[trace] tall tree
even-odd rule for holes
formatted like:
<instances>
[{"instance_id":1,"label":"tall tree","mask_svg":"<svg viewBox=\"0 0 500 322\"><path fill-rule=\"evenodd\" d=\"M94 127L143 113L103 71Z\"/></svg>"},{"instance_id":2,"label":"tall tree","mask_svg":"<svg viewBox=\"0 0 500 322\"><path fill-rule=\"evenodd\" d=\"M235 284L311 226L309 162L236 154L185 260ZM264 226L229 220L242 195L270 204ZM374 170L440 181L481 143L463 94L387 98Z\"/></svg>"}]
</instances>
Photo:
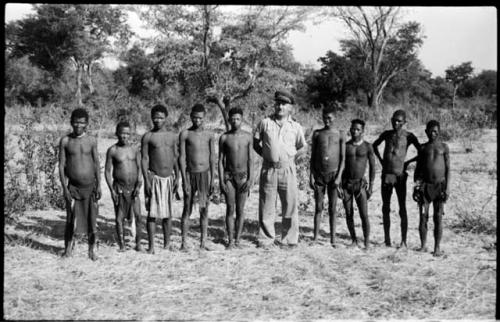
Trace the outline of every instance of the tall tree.
<instances>
[{"instance_id":1,"label":"tall tree","mask_svg":"<svg viewBox=\"0 0 500 322\"><path fill-rule=\"evenodd\" d=\"M110 50L112 36L126 42L131 33L128 26L125 22L126 16L121 9L107 5L80 5L58 4L42 4L34 6L35 13L22 20L9 23L7 29L11 35L9 43L10 51L13 56L22 56L27 55L33 63L57 75L61 74L66 63L71 62L76 72L76 79L77 83L75 95L78 103L82 106L82 77L85 76L90 93L94 91L92 80L92 67L98 59L102 58L105 52Z\"/></svg>"},{"instance_id":2,"label":"tall tree","mask_svg":"<svg viewBox=\"0 0 500 322\"><path fill-rule=\"evenodd\" d=\"M372 7L368 8L357 6L359 7L336 7L329 13L341 20L347 27L351 37L340 42L345 56L357 61L359 65L369 69L372 75L372 84L366 93L368 106L377 108L381 100L385 88L390 80L416 60L417 50L422 45L424 36L420 34L420 25L416 22L399 23L401 16L399 7Z\"/></svg>"},{"instance_id":3,"label":"tall tree","mask_svg":"<svg viewBox=\"0 0 500 322\"><path fill-rule=\"evenodd\" d=\"M453 85L453 94L452 107L454 110L456 99L456 95L458 88L461 84L472 76L473 71L472 62L465 62L457 66L453 66L448 67L445 71L445 79Z\"/></svg>"},{"instance_id":4,"label":"tall tree","mask_svg":"<svg viewBox=\"0 0 500 322\"><path fill-rule=\"evenodd\" d=\"M209 5L199 6L159 6L149 7L141 16L161 33L166 43L173 44L185 53L178 64L177 76L196 84L199 90L203 92L207 101L218 106L223 116L227 128L229 128L227 114L232 102L246 98L254 89L261 78L278 74L285 78L289 76L277 72L276 67L282 71L283 62L279 58L280 54L289 51L284 41L289 31L303 29L303 22L311 12L310 8L296 7L245 6L241 14L233 14L231 19L221 19L224 14L219 6ZM170 61L161 62L167 66L175 65L176 60ZM170 67L170 72L175 71Z\"/></svg>"}]
</instances>

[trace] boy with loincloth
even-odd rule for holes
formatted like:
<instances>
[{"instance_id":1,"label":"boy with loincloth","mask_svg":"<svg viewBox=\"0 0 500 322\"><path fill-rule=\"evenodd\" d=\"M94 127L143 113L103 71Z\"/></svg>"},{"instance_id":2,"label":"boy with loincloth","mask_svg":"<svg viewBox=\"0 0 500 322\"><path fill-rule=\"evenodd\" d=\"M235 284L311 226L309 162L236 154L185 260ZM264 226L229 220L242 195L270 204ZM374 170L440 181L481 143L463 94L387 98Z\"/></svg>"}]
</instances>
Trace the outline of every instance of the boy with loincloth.
<instances>
[{"instance_id":1,"label":"boy with loincloth","mask_svg":"<svg viewBox=\"0 0 500 322\"><path fill-rule=\"evenodd\" d=\"M336 247L335 242L336 220L336 206L338 195L338 189L340 184L342 172L344 168L345 158L345 134L343 130L336 131L333 126L334 114L334 109L330 107L325 107L323 111L323 116L324 128L314 131L312 138L312 149L310 163L310 185L314 192L315 203L314 232L313 243L318 241L321 218L323 210L323 202L326 189L328 196L328 206L330 229L330 242L332 247Z\"/></svg>"},{"instance_id":2,"label":"boy with loincloth","mask_svg":"<svg viewBox=\"0 0 500 322\"><path fill-rule=\"evenodd\" d=\"M382 166L382 175L381 179L382 183L381 191L382 197L382 207L384 231L384 241L386 246L391 246L390 229L390 205L393 188L395 189L399 205L399 213L401 220L401 242L400 247L407 247L407 230L406 193L407 167L411 162L416 161L416 157L405 162L408 146L413 145L419 152L420 146L418 140L414 134L403 129L403 127L406 122L406 113L402 110L396 110L391 119L393 130L389 130L382 133L373 143L374 152ZM384 156L383 160L378 150L378 146L385 141Z\"/></svg>"},{"instance_id":3,"label":"boy with loincloth","mask_svg":"<svg viewBox=\"0 0 500 322\"><path fill-rule=\"evenodd\" d=\"M141 163L145 186L145 205L148 212L147 223L147 227L149 246L147 252L154 255L154 239L156 227L156 220L161 219L164 241L164 249L169 249L170 245L170 239L173 216L172 207L173 195L176 191L179 183L178 169L177 150L178 143L176 134L166 129L166 119L168 115L168 111L164 105L158 104L151 108L151 116L153 124L153 129L143 135L141 143L141 151L142 159Z\"/></svg>"},{"instance_id":4,"label":"boy with loincloth","mask_svg":"<svg viewBox=\"0 0 500 322\"><path fill-rule=\"evenodd\" d=\"M141 169L141 158L139 149L131 144L130 140L131 132L131 127L128 121L120 121L116 127L116 134L119 141L109 148L106 155L105 172L105 178L111 193L115 211L116 227L119 247L119 251L125 251L124 233L123 228L126 219L131 226L135 218L136 242L136 251L142 251L142 247L140 243L140 207L139 190L142 184Z\"/></svg>"},{"instance_id":5,"label":"boy with loincloth","mask_svg":"<svg viewBox=\"0 0 500 322\"><path fill-rule=\"evenodd\" d=\"M179 137L180 145L180 155L179 160L181 173L183 182L184 202L184 207L182 217L182 241L181 250L187 250L186 238L189 227L189 217L191 214L195 195L198 194L198 200L200 211L200 218L201 240L200 249L209 250L206 244L208 220L208 211L209 197L212 193L214 188L215 160L215 139L213 134L203 128L203 122L205 114L205 107L201 104L197 104L193 106L191 113L192 126L181 132Z\"/></svg>"},{"instance_id":6,"label":"boy with loincloth","mask_svg":"<svg viewBox=\"0 0 500 322\"><path fill-rule=\"evenodd\" d=\"M341 192L346 215L347 226L351 237L353 246L357 246L358 242L355 231L354 220L353 199L355 199L358 207L362 225L365 249L369 249L369 238L370 228L367 205L367 201L372 194L373 184L375 177L375 159L373 149L370 143L363 140L365 121L358 119L352 120L350 129L351 139L346 144L346 157L345 166L342 177L342 188ZM369 185L364 177L367 161L369 165Z\"/></svg>"},{"instance_id":7,"label":"boy with loincloth","mask_svg":"<svg viewBox=\"0 0 500 322\"><path fill-rule=\"evenodd\" d=\"M449 196L450 176L450 170L449 149L447 145L440 140L440 124L437 120L432 120L427 123L425 131L429 141L421 146L421 150L419 151L415 173L415 179L416 185L414 189L413 198L418 203L420 216L419 229L421 244L419 251L427 251L426 243L427 231L427 225L429 214L429 207L432 202L434 210L434 238L435 242L433 256L441 256L440 243L442 235L442 220L444 204Z\"/></svg>"},{"instance_id":8,"label":"boy with loincloth","mask_svg":"<svg viewBox=\"0 0 500 322\"><path fill-rule=\"evenodd\" d=\"M234 238L234 246L239 247L239 241L243 229L244 221L244 206L252 185L251 180L253 176L252 164L253 160L252 153L252 134L242 130L241 129L243 111L239 108L231 108L228 113L231 130L221 135L219 142L219 161L218 165L221 191L225 195L226 203L226 224L228 235L228 249L233 248L233 234ZM236 208L236 222L234 219L235 206ZM236 232L234 236L234 227L236 223Z\"/></svg>"},{"instance_id":9,"label":"boy with loincloth","mask_svg":"<svg viewBox=\"0 0 500 322\"><path fill-rule=\"evenodd\" d=\"M100 178L100 169L96 138L90 136L85 133L88 125L89 115L85 109L79 108L72 111L71 118L72 133L61 138L59 150L59 173L66 205L67 216L65 232L65 250L62 257L71 257L74 244L74 234L88 232L89 256L92 260L97 260L97 255L95 254L96 234L96 220L98 209L97 200L101 199Z\"/></svg>"}]
</instances>

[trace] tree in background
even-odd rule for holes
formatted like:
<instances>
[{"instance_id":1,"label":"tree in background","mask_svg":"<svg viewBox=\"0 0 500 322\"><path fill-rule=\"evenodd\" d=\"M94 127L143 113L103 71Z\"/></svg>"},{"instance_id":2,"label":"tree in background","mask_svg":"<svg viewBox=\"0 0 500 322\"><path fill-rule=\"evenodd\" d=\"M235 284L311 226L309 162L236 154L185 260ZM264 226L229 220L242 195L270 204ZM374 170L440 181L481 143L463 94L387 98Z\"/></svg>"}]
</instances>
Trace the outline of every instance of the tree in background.
<instances>
[{"instance_id":1,"label":"tree in background","mask_svg":"<svg viewBox=\"0 0 500 322\"><path fill-rule=\"evenodd\" d=\"M57 77L61 76L67 63L72 62L76 75L76 91L75 96L78 104L82 106L82 76L86 75L86 81L90 94L94 92L92 77L93 66L110 48L112 37L124 42L128 40L131 33L128 26L125 22L126 16L121 9L107 5L80 5L58 4L40 4L34 6L35 14L31 14L27 18L9 23L6 28L7 45L11 56L16 57L28 56L31 62L47 71L52 73Z\"/></svg>"},{"instance_id":2,"label":"tree in background","mask_svg":"<svg viewBox=\"0 0 500 322\"><path fill-rule=\"evenodd\" d=\"M378 107L385 88L390 80L416 60L418 48L422 45L424 36L420 34L420 24L416 22L409 22L399 25L400 11L399 7L336 7L329 11L329 15L340 19L348 28L351 37L341 41L341 47L344 55L370 71L372 75L372 82L370 89L366 91L367 103L370 107Z\"/></svg>"},{"instance_id":3,"label":"tree in background","mask_svg":"<svg viewBox=\"0 0 500 322\"><path fill-rule=\"evenodd\" d=\"M217 5L202 5L200 6L152 6L143 11L139 8L139 12L149 25L159 31L160 35L154 42L161 42L164 49L157 45L155 51L159 53L157 68L157 76L163 77L161 83L166 84L167 81L179 84L184 92L201 96L208 102L216 104L220 110L227 128L229 128L227 113L232 103L248 97L258 86L264 87L264 78L276 80L274 86L291 86L298 76L290 71L298 66L292 62L291 48L284 43L285 37L290 31L303 29L303 22L312 11L309 7L244 6L243 13L220 19L225 16Z\"/></svg>"},{"instance_id":4,"label":"tree in background","mask_svg":"<svg viewBox=\"0 0 500 322\"><path fill-rule=\"evenodd\" d=\"M472 62L465 62L457 66L453 66L448 67L445 71L446 76L445 77L446 81L450 82L453 86L453 92L452 107L454 110L455 104L457 91L459 86L468 79L472 76L473 71Z\"/></svg>"}]
</instances>

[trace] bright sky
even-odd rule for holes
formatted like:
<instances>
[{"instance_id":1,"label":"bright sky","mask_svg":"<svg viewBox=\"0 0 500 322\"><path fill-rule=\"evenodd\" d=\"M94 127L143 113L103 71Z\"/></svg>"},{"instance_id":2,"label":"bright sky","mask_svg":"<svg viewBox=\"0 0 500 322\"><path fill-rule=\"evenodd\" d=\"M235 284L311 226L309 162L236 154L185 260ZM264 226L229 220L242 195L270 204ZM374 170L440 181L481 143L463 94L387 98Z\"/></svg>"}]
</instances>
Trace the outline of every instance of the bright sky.
<instances>
[{"instance_id":1,"label":"bright sky","mask_svg":"<svg viewBox=\"0 0 500 322\"><path fill-rule=\"evenodd\" d=\"M405 14L404 19L420 22L425 37L423 45L419 52L419 57L426 68L432 72L433 76L444 76L444 70L451 65L457 65L467 61L471 61L476 73L486 69L497 70L497 12L495 7L404 7ZM292 32L288 39L294 50L294 56L299 62L319 67L317 59L322 56L329 50L339 53L339 40L346 37L345 29L341 23L330 18L329 20L317 25L308 22L306 32ZM5 21L9 21L22 18L31 11L31 5L24 3L11 3L6 5L5 12ZM141 21L136 17L131 20L131 25L137 25Z\"/></svg>"}]
</instances>

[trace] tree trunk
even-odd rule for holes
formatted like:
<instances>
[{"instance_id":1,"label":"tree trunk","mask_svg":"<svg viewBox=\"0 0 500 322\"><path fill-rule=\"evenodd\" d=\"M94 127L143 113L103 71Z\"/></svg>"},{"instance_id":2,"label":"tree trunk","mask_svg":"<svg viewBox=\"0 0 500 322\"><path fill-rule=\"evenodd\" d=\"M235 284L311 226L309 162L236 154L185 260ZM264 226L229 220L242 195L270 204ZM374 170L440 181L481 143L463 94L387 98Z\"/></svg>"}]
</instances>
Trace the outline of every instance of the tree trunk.
<instances>
[{"instance_id":1,"label":"tree trunk","mask_svg":"<svg viewBox=\"0 0 500 322\"><path fill-rule=\"evenodd\" d=\"M82 88L82 79L83 65L81 64L77 64L77 86L75 95L77 102L78 106L83 106L82 97L81 86Z\"/></svg>"},{"instance_id":2,"label":"tree trunk","mask_svg":"<svg viewBox=\"0 0 500 322\"><path fill-rule=\"evenodd\" d=\"M95 90L93 86L92 79L92 63L89 63L87 66L87 81L89 89L90 94L93 94Z\"/></svg>"},{"instance_id":3,"label":"tree trunk","mask_svg":"<svg viewBox=\"0 0 500 322\"><path fill-rule=\"evenodd\" d=\"M224 99L218 98L215 100L213 101L216 103L220 110L223 117L224 123L225 123L226 131L230 131L230 127L228 117L228 112L230 108L230 99L227 97L222 98Z\"/></svg>"},{"instance_id":4,"label":"tree trunk","mask_svg":"<svg viewBox=\"0 0 500 322\"><path fill-rule=\"evenodd\" d=\"M455 106L456 93L457 93L458 86L456 85L455 84L453 92L452 105L452 110L454 110Z\"/></svg>"}]
</instances>

